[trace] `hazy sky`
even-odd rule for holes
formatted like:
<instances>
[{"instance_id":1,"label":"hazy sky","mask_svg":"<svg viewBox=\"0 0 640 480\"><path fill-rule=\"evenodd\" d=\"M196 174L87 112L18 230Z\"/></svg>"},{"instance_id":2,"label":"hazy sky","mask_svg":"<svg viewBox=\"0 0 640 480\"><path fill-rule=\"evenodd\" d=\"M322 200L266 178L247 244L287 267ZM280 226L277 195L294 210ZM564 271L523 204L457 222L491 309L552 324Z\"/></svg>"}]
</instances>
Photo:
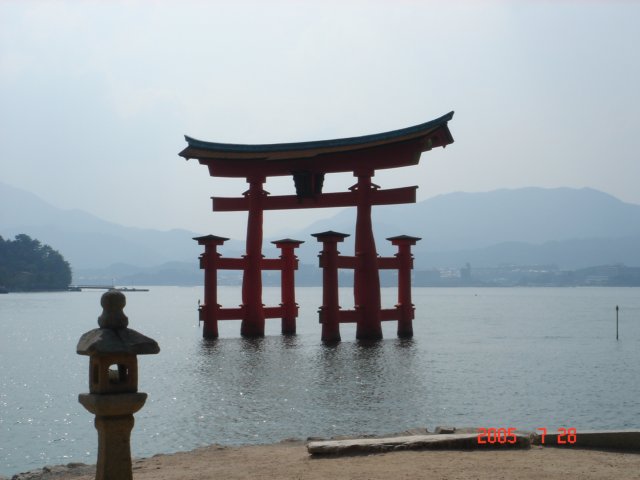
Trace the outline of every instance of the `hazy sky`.
<instances>
[{"instance_id":1,"label":"hazy sky","mask_svg":"<svg viewBox=\"0 0 640 480\"><path fill-rule=\"evenodd\" d=\"M209 196L236 196L248 188L243 180L211 179L205 167L177 156L185 146L183 134L210 141L241 143L273 143L324 139L376 133L423 123L455 109L450 125L455 144L424 154L419 166L377 173L374 181L384 187L419 185L419 200L452 191L480 191L528 186L594 187L633 203L640 203L640 52L640 2L624 1L344 1L220 2L190 1L5 1L0 2L0 181L31 191L61 208L79 208L124 225L165 229L178 228L241 238L246 214L212 214ZM300 226L332 210L267 214L265 227L268 235L288 222ZM347 174L327 177L325 191L342 190L355 181ZM266 189L275 194L294 193L291 178L267 182Z\"/></svg>"}]
</instances>

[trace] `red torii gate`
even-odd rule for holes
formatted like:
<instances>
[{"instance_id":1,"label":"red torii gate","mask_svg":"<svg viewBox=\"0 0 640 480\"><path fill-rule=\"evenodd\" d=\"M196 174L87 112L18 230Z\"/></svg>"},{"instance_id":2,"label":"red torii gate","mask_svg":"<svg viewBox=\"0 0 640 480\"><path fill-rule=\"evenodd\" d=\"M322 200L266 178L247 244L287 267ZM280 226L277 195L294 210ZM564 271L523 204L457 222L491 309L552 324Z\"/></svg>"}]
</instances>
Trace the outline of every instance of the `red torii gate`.
<instances>
[{"instance_id":1,"label":"red torii gate","mask_svg":"<svg viewBox=\"0 0 640 480\"><path fill-rule=\"evenodd\" d=\"M358 339L378 339L382 337L381 322L384 314L380 302L379 268L385 268L377 254L371 219L372 205L415 203L417 186L382 190L371 181L377 169L394 168L418 164L422 152L454 142L447 125L454 115L450 112L440 118L408 128L378 134L341 139L295 143L257 145L227 144L201 141L185 136L188 145L179 155L187 159L194 158L207 167L211 176L245 178L250 188L239 198L213 197L213 211L248 211L246 256L240 259L220 259L215 248L226 240L222 237L207 236L195 239L206 248L200 264L205 270L205 303L201 308L201 319L205 321L204 337L217 337L217 320L236 318L242 320L241 335L251 337L264 335L265 318L282 316L284 333L284 306L265 308L262 303L262 269L280 269L287 278L291 278L296 259L263 259L263 210L356 206L357 210L355 234L355 264L343 268L354 268L354 296ZM217 268L243 269L242 304L239 309L221 309L217 302L215 272ZM348 192L322 193L325 173L352 172L358 181ZM268 176L293 176L296 195L271 196L262 188ZM339 340L339 334L327 336L326 340ZM407 288L405 274L399 282Z\"/></svg>"}]
</instances>

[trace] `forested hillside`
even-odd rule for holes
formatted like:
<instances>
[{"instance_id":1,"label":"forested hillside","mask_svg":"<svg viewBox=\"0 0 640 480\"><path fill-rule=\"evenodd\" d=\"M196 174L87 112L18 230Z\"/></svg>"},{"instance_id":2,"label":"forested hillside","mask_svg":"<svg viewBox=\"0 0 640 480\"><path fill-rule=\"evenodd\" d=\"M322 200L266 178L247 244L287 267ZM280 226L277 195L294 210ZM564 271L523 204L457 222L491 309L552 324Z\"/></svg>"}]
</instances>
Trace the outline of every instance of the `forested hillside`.
<instances>
[{"instance_id":1,"label":"forested hillside","mask_svg":"<svg viewBox=\"0 0 640 480\"><path fill-rule=\"evenodd\" d=\"M71 267L61 254L48 245L43 244L39 241L24 234L16 235L14 240L6 239L0 236L0 285L11 291L53 290L66 289L71 282Z\"/></svg>"}]
</instances>

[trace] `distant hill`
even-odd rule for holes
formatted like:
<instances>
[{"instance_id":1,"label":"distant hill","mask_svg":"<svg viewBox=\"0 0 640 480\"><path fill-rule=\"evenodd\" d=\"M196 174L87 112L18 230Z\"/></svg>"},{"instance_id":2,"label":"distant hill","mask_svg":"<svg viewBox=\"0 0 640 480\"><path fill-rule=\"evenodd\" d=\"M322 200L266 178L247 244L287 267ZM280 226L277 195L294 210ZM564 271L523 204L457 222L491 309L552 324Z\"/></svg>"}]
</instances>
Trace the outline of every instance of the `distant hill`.
<instances>
[{"instance_id":1,"label":"distant hill","mask_svg":"<svg viewBox=\"0 0 640 480\"><path fill-rule=\"evenodd\" d=\"M640 205L628 204L598 190L562 188L548 189L530 187L481 193L451 193L425 200L416 204L373 207L373 218L378 250L383 255L392 255L395 251L384 238L400 234L423 237L414 249L416 268L459 267L469 261L474 267L507 264L554 264L561 268L580 268L617 263L640 267ZM33 194L0 183L0 235L7 237L24 233L55 246L71 264L74 272L94 278L124 277L141 282L157 279L163 283L177 281L191 283L202 277L196 263L202 248L190 239L200 234L184 230L161 231L120 226L79 210L63 210L52 206ZM297 252L301 261L315 267L321 246L310 234L330 229L352 234L338 249L344 254L353 254L355 212L353 208L340 211L334 216L317 222L288 236L306 241ZM245 249L240 241L228 241L220 251L224 256L237 256ZM278 237L264 239L264 255L274 257L280 254L269 242ZM283 225L283 230L291 231L291 225Z\"/></svg>"},{"instance_id":2,"label":"distant hill","mask_svg":"<svg viewBox=\"0 0 640 480\"><path fill-rule=\"evenodd\" d=\"M384 238L400 234L407 234L423 238L414 248L417 267L464 265L467 261L484 265L507 263L552 263L569 268L576 268L609 263L613 261L640 266L640 205L625 203L608 194L588 188L580 189L563 188L547 189L531 187L511 190L506 189L482 193L454 193L441 195L415 204L373 207L373 218L377 248L382 255L391 255L394 251ZM356 209L348 209L329 219L324 219L297 233L294 237L308 240L300 249L301 258L308 258L319 250L318 244L308 235L329 229L351 234L339 248L345 254L352 253Z\"/></svg>"},{"instance_id":3,"label":"distant hill","mask_svg":"<svg viewBox=\"0 0 640 480\"><path fill-rule=\"evenodd\" d=\"M13 239L5 239L0 236L0 285L3 289L3 294L7 291L29 291L66 289L71 282L72 277L70 266L61 254L48 245L43 244L39 241L21 233Z\"/></svg>"},{"instance_id":4,"label":"distant hill","mask_svg":"<svg viewBox=\"0 0 640 480\"><path fill-rule=\"evenodd\" d=\"M148 267L175 260L194 261L201 252L197 244L191 240L197 233L177 229L166 231L128 227L105 221L82 210L67 210L56 208L35 195L24 190L0 183L0 235L8 237L23 233L39 239L44 243L56 246L69 262L74 270L99 267L103 268L115 263L128 263L143 267Z\"/></svg>"},{"instance_id":5,"label":"distant hill","mask_svg":"<svg viewBox=\"0 0 640 480\"><path fill-rule=\"evenodd\" d=\"M580 189L561 188L549 189L531 187L511 190L504 189L483 193L454 193L441 195L414 204L373 207L373 219L378 243L383 243L385 237L403 233L422 237L422 243L428 251L449 251L480 248L511 241L538 244L551 241L559 241L584 238L620 238L640 235L640 205L627 204L608 194L588 188ZM319 221L303 231L312 233L328 229L354 234L355 209L347 209L331 218Z\"/></svg>"},{"instance_id":6,"label":"distant hill","mask_svg":"<svg viewBox=\"0 0 640 480\"><path fill-rule=\"evenodd\" d=\"M546 242L538 245L521 242L505 242L483 248L465 250L432 252L416 249L414 265L416 269L422 269L452 267L461 267L467 262L476 267L488 267L504 265L554 265L562 269L579 269L597 265L608 265L623 264L629 266L640 266L640 237L626 237L622 238L593 238Z\"/></svg>"},{"instance_id":7,"label":"distant hill","mask_svg":"<svg viewBox=\"0 0 640 480\"><path fill-rule=\"evenodd\" d=\"M199 285L203 283L203 273L200 269L197 261L193 260L189 262L182 262L176 261L163 263L155 266L147 267L122 263L115 263L105 268L94 268L78 269L74 271L74 283L90 285L109 285L113 284L133 286L148 285Z\"/></svg>"}]
</instances>

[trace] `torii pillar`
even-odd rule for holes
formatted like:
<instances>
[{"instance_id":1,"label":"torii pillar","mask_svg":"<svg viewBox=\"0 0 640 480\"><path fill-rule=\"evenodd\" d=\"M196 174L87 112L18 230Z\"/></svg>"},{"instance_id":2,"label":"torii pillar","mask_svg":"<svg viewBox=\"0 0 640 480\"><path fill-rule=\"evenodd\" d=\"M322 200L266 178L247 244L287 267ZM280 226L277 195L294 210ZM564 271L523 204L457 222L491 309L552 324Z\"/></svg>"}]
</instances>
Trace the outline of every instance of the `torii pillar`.
<instances>
[{"instance_id":1,"label":"torii pillar","mask_svg":"<svg viewBox=\"0 0 640 480\"><path fill-rule=\"evenodd\" d=\"M377 265L377 254L371 217L372 202L372 194L378 187L370 181L375 172L371 169L361 169L353 173L359 179L354 188L357 194L357 208L355 234L355 255L358 263L354 272L354 297L355 309L361 312L356 329L356 339L382 339L382 331L380 314L381 306L379 271Z\"/></svg>"},{"instance_id":2,"label":"torii pillar","mask_svg":"<svg viewBox=\"0 0 640 480\"><path fill-rule=\"evenodd\" d=\"M246 178L251 188L244 194L248 199L248 214L245 263L242 287L242 306L244 313L241 324L241 336L254 337L264 336L265 322L265 315L262 300L262 270L261 266L263 257L262 253L263 233L263 200L267 193L263 190L264 176L254 175Z\"/></svg>"}]
</instances>

